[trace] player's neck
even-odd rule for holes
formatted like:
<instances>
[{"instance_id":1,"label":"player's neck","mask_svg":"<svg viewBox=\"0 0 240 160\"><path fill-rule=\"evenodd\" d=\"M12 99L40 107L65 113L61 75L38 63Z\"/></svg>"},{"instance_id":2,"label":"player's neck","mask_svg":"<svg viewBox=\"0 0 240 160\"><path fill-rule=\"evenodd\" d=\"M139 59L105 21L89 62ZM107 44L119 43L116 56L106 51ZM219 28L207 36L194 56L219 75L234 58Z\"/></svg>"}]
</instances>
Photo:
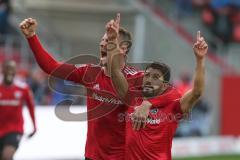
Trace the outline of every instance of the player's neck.
<instances>
[{"instance_id":1,"label":"player's neck","mask_svg":"<svg viewBox=\"0 0 240 160\"><path fill-rule=\"evenodd\" d=\"M6 86L10 86L14 83L12 82L8 82L10 81L3 80L3 85Z\"/></svg>"},{"instance_id":2,"label":"player's neck","mask_svg":"<svg viewBox=\"0 0 240 160\"><path fill-rule=\"evenodd\" d=\"M170 87L166 87L162 89L157 96L163 95L169 88Z\"/></svg>"},{"instance_id":3,"label":"player's neck","mask_svg":"<svg viewBox=\"0 0 240 160\"><path fill-rule=\"evenodd\" d=\"M110 75L106 66L103 67L104 73L105 75L109 77L110 77Z\"/></svg>"}]
</instances>

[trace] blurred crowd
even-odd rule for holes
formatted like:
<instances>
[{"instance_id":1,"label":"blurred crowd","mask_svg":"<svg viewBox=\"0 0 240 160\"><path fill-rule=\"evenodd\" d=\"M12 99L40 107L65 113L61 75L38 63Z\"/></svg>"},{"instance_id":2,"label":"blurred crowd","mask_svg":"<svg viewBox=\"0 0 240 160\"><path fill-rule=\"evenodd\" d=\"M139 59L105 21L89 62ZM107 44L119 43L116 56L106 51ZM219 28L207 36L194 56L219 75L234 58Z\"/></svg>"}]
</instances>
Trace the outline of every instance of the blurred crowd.
<instances>
[{"instance_id":1,"label":"blurred crowd","mask_svg":"<svg viewBox=\"0 0 240 160\"><path fill-rule=\"evenodd\" d=\"M34 96L36 104L41 105L56 105L64 100L69 99L73 100L74 101L74 105L85 105L85 97L79 97L81 96L74 97L73 95L75 91L71 88L66 85L62 80L58 79L53 79L53 81L51 81L51 86L49 85L50 81L49 80L49 76L44 73L40 69L36 69L26 76L26 80L27 82L30 86L34 94Z\"/></svg>"},{"instance_id":2,"label":"blurred crowd","mask_svg":"<svg viewBox=\"0 0 240 160\"><path fill-rule=\"evenodd\" d=\"M3 37L6 36L6 35L8 31L9 21L9 17L11 10L10 0L0 0L0 44L3 43Z\"/></svg>"},{"instance_id":3,"label":"blurred crowd","mask_svg":"<svg viewBox=\"0 0 240 160\"><path fill-rule=\"evenodd\" d=\"M10 23L10 18L12 11L11 0L0 0L0 63L4 62L4 60L8 59L12 59L16 61L18 65L18 73L16 77L17 80L24 81L28 83L32 90L34 94L35 103L38 105L55 105L66 99L74 99L74 104L78 105L85 104L84 97L75 97L71 96L71 91L64 85L63 86L61 80L54 80L52 88L49 87L48 82L48 76L44 73L37 67L34 69L36 64L31 60L32 56L24 57L21 52L22 52L17 43L21 43L15 38L21 36L16 30L16 26L12 27ZM57 88L61 88L62 93L55 91L59 89ZM65 91L70 94L63 94ZM28 70L28 68L32 68L32 70ZM28 64L24 64L25 61ZM24 62L22 61L25 57Z\"/></svg>"},{"instance_id":4,"label":"blurred crowd","mask_svg":"<svg viewBox=\"0 0 240 160\"><path fill-rule=\"evenodd\" d=\"M159 0L141 0L141 1L150 3L154 8L160 8L163 13L167 15L169 19L170 18L174 18L173 20L178 23L184 26L186 25L191 28L191 26L195 26L193 23L197 21L202 22L206 28L211 33L207 39L209 43L209 48L214 51L216 51L220 48L228 49L230 43L240 43L240 0L171 0L167 1ZM223 53L227 53L226 49ZM220 54L222 52L216 52Z\"/></svg>"},{"instance_id":5,"label":"blurred crowd","mask_svg":"<svg viewBox=\"0 0 240 160\"><path fill-rule=\"evenodd\" d=\"M238 0L174 0L176 1L177 9L177 16L180 18L191 14L195 11L200 11L201 15L201 18L203 22L209 29L218 39L219 41L223 42L224 45L228 45L229 42L240 42L240 1Z\"/></svg>"},{"instance_id":6,"label":"blurred crowd","mask_svg":"<svg viewBox=\"0 0 240 160\"><path fill-rule=\"evenodd\" d=\"M8 22L9 15L11 10L10 5L10 1L8 0L0 0L0 34L6 34L7 30Z\"/></svg>"},{"instance_id":7,"label":"blurred crowd","mask_svg":"<svg viewBox=\"0 0 240 160\"><path fill-rule=\"evenodd\" d=\"M74 101L74 105L84 105L86 104L85 99L85 97L81 96L76 96L72 95L77 91L72 88L68 87L62 80L58 79L52 79L51 81L51 85L49 85L50 81L49 80L49 76L44 73L40 68L36 67L36 68L31 70L31 71L25 69L21 69L20 65L19 64L17 74L15 80L18 81L22 81L27 83L30 87L34 95L35 104L37 105L41 105L45 106L50 105L56 105L64 100L69 99Z\"/></svg>"}]
</instances>

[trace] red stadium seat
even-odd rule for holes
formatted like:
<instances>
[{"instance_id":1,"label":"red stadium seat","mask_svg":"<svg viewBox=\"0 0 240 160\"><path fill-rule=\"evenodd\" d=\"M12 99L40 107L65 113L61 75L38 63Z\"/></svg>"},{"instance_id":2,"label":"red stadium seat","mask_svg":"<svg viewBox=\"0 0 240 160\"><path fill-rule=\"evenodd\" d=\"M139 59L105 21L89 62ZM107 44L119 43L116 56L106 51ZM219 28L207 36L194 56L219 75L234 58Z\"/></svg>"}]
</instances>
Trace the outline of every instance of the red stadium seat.
<instances>
[{"instance_id":1,"label":"red stadium seat","mask_svg":"<svg viewBox=\"0 0 240 160\"><path fill-rule=\"evenodd\" d=\"M234 41L239 42L240 42L240 24L238 24L234 26L233 33L233 37Z\"/></svg>"}]
</instances>

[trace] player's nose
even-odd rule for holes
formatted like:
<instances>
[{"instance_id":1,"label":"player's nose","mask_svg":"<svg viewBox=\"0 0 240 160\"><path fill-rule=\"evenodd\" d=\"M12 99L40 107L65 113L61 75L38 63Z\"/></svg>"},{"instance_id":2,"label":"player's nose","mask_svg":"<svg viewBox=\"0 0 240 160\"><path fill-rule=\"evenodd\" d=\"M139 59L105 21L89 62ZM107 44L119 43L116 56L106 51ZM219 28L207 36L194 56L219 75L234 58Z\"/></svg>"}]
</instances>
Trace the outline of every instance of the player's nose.
<instances>
[{"instance_id":1,"label":"player's nose","mask_svg":"<svg viewBox=\"0 0 240 160\"><path fill-rule=\"evenodd\" d=\"M151 85L151 80L150 82L149 78L146 78L144 84L145 85Z\"/></svg>"},{"instance_id":2,"label":"player's nose","mask_svg":"<svg viewBox=\"0 0 240 160\"><path fill-rule=\"evenodd\" d=\"M101 49L102 48L106 48L107 44L107 42L102 41L100 44Z\"/></svg>"}]
</instances>

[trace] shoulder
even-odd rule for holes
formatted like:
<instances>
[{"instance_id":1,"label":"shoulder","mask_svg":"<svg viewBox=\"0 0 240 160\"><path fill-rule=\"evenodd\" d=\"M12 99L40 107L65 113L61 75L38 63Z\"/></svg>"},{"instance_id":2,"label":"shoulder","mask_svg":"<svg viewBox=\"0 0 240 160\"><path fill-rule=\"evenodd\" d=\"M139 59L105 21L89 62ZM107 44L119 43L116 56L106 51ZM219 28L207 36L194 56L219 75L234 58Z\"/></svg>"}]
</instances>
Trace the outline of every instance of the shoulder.
<instances>
[{"instance_id":1,"label":"shoulder","mask_svg":"<svg viewBox=\"0 0 240 160\"><path fill-rule=\"evenodd\" d=\"M149 99L149 101L154 105L158 105L156 106L160 105L163 106L171 104L178 104L180 101L181 95L176 89L171 87L172 88L169 88L162 94L155 97Z\"/></svg>"},{"instance_id":2,"label":"shoulder","mask_svg":"<svg viewBox=\"0 0 240 160\"><path fill-rule=\"evenodd\" d=\"M182 114L181 108L181 104L180 101L182 96L176 88L172 87L171 87L168 92L167 94L168 94L166 98L167 103L169 106L172 112L176 113L180 113Z\"/></svg>"},{"instance_id":3,"label":"shoulder","mask_svg":"<svg viewBox=\"0 0 240 160\"><path fill-rule=\"evenodd\" d=\"M170 89L169 87L167 91L164 95L163 93L163 97L165 101L167 104L171 103L176 104L180 104L181 95L177 89L171 86Z\"/></svg>"},{"instance_id":4,"label":"shoulder","mask_svg":"<svg viewBox=\"0 0 240 160\"><path fill-rule=\"evenodd\" d=\"M170 98L175 99L181 100L179 99L183 96L182 95L178 90L178 89L173 86L170 86L167 93L168 93Z\"/></svg>"},{"instance_id":5,"label":"shoulder","mask_svg":"<svg viewBox=\"0 0 240 160\"><path fill-rule=\"evenodd\" d=\"M29 87L27 83L23 81L18 80L14 80L14 85L19 88L25 90L29 89Z\"/></svg>"},{"instance_id":6,"label":"shoulder","mask_svg":"<svg viewBox=\"0 0 240 160\"><path fill-rule=\"evenodd\" d=\"M128 76L143 76L144 74L144 72L135 68L136 67L129 66L125 66L123 70L123 73Z\"/></svg>"}]
</instances>

